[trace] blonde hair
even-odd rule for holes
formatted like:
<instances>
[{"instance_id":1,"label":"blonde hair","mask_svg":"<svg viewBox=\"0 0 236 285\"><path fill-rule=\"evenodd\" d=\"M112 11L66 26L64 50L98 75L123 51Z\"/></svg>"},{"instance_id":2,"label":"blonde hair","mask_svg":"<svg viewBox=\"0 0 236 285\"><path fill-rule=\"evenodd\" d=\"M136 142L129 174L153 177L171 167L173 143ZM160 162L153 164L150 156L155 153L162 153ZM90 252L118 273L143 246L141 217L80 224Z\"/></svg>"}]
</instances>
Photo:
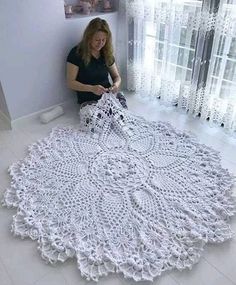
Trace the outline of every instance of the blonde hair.
<instances>
[{"instance_id":1,"label":"blonde hair","mask_svg":"<svg viewBox=\"0 0 236 285\"><path fill-rule=\"evenodd\" d=\"M104 20L100 18L97 17L90 21L84 32L82 40L78 45L77 49L77 53L81 55L83 61L84 61L85 65L89 65L91 58L91 50L90 43L92 39L92 38L96 32L104 32L106 35L106 42L104 46L101 50L101 54L104 56L105 60L107 66L110 66L114 61L112 42L112 36L108 23Z\"/></svg>"}]
</instances>

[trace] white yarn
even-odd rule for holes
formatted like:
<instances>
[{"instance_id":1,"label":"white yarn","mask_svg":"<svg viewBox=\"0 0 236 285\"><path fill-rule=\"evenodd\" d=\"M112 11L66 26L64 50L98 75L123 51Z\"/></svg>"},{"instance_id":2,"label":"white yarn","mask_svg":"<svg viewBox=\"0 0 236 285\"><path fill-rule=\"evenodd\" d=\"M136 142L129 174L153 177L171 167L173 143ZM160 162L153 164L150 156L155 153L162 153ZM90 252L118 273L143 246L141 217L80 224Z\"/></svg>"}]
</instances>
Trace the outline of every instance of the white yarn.
<instances>
[{"instance_id":1,"label":"white yarn","mask_svg":"<svg viewBox=\"0 0 236 285\"><path fill-rule=\"evenodd\" d=\"M60 106L58 106L56 107L51 110L40 115L40 120L41 122L46 124L47 123L60 116L64 114L63 108Z\"/></svg>"},{"instance_id":2,"label":"white yarn","mask_svg":"<svg viewBox=\"0 0 236 285\"><path fill-rule=\"evenodd\" d=\"M14 164L9 168L12 179L11 187L5 192L4 205L17 207L17 213L13 218L12 232L16 235L37 240L43 258L50 262L63 261L70 257L76 256L81 274L88 279L98 280L100 276L113 272L122 272L125 277L130 277L136 280L151 280L166 270L190 268L198 261L205 242L221 242L232 237L228 218L235 213L235 206L231 191L233 182L229 172L221 167L218 154L210 148L197 142L194 138L185 133L175 130L171 125L161 122L149 122L123 109L114 95L105 94L97 104L85 106L81 111L81 119L78 129L67 127L54 129L50 136L32 145L29 149L29 155L22 161Z\"/></svg>"}]
</instances>

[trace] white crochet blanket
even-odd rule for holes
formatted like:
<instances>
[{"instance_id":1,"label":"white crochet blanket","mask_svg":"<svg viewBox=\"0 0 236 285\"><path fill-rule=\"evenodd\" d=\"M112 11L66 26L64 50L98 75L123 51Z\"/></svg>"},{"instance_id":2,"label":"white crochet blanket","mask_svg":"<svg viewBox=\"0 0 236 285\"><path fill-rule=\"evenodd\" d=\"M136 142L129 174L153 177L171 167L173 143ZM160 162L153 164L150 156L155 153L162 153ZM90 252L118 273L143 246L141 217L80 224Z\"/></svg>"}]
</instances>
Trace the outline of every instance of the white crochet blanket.
<instances>
[{"instance_id":1,"label":"white crochet blanket","mask_svg":"<svg viewBox=\"0 0 236 285\"><path fill-rule=\"evenodd\" d=\"M67 127L54 129L50 136L30 146L28 156L10 167L10 174L12 178L11 186L5 193L4 202L6 206L17 207L17 213L13 218L12 232L16 235L37 240L42 257L50 262L64 261L69 258L76 256L80 273L88 279L98 280L100 276L116 271L136 280L151 280L165 271L174 268L180 269L189 268L198 261L205 242L221 242L233 236L229 226L229 217L235 213L234 201L231 192L233 182L229 172L221 167L218 155L214 150L197 142L194 138L185 133L176 130L167 123L159 122L150 122L123 109L113 95L105 94L96 105L88 105L81 110L81 119L78 129Z\"/></svg>"}]
</instances>

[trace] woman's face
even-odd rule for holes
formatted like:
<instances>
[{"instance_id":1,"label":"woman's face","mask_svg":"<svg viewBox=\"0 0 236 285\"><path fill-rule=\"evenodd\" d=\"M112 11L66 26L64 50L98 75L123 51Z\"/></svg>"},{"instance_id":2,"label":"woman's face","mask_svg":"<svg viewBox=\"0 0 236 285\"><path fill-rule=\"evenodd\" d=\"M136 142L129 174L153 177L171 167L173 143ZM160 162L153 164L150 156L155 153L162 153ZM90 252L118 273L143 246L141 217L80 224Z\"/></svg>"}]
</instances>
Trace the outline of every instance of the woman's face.
<instances>
[{"instance_id":1,"label":"woman's face","mask_svg":"<svg viewBox=\"0 0 236 285\"><path fill-rule=\"evenodd\" d=\"M100 32L96 32L93 36L91 40L91 41L90 45L92 50L96 52L98 52L105 46L107 37L106 33L104 32L98 31Z\"/></svg>"}]
</instances>

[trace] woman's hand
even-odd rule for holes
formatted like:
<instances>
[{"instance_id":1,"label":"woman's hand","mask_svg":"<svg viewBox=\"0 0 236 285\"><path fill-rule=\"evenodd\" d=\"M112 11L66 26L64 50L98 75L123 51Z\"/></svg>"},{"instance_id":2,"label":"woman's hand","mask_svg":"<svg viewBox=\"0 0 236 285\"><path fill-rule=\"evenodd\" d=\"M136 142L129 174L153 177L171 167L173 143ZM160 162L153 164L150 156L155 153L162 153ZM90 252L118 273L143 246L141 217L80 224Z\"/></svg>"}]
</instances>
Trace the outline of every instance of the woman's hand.
<instances>
[{"instance_id":1,"label":"woman's hand","mask_svg":"<svg viewBox=\"0 0 236 285\"><path fill-rule=\"evenodd\" d=\"M118 88L119 89L115 84L113 86L109 88L109 92L112 92L113 94L118 92Z\"/></svg>"},{"instance_id":2,"label":"woman's hand","mask_svg":"<svg viewBox=\"0 0 236 285\"><path fill-rule=\"evenodd\" d=\"M107 92L108 90L109 89L102 87L104 86L98 85L93 85L92 88L92 92L96 95L101 96L102 94Z\"/></svg>"}]
</instances>

